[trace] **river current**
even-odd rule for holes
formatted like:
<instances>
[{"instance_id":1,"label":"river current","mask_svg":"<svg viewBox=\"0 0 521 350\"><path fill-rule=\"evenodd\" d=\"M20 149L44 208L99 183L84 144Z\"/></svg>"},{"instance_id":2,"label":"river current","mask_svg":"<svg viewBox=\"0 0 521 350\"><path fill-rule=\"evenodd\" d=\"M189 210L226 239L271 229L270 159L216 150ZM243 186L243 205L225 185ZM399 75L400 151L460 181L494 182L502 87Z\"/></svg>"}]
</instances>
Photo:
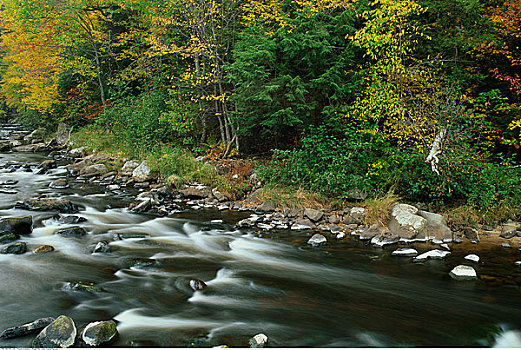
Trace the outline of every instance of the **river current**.
<instances>
[{"instance_id":1,"label":"river current","mask_svg":"<svg viewBox=\"0 0 521 350\"><path fill-rule=\"evenodd\" d=\"M35 174L38 164L49 158L46 153L2 153L0 159L0 181L15 180L16 184L9 187L17 193L0 193L0 217L33 215L34 229L32 234L21 238L28 246L28 253L21 255L0 255L0 330L43 317L65 315L73 318L79 331L91 321L115 319L120 336L112 346L135 347L176 347L247 346L249 338L259 333L267 334L271 347L326 347L521 346L521 268L513 265L512 260L521 260L520 250L481 250L479 272L502 277L500 284L482 280L458 281L451 279L447 272L462 261L464 253L454 253L444 260L415 263L409 258L390 256L395 247L375 248L351 236L339 242L331 239L325 246L311 247L306 244L310 232L276 230L266 233L234 228L235 223L251 213L188 208L182 212L163 217L132 213L126 208L139 192L135 188L110 191L103 187L70 179L70 188L59 190L48 188L51 181L67 176L66 160L59 161L57 168L44 175ZM69 199L80 207L79 215L88 219L78 225L87 229L87 236L75 238L52 234L58 229L75 226L59 223L52 213L14 209L15 202L40 195ZM97 294L64 289L66 282L91 282L102 288ZM0 340L0 347L30 347L34 336ZM110 241L111 253L91 253L100 240ZM113 240L117 233L147 233L150 237ZM44 254L32 254L31 249L44 244L53 245L56 251ZM193 292L188 282L195 278L205 281L208 288ZM33 172L18 167L14 172L5 168L5 164L30 166ZM5 137L16 130L4 126L2 132ZM224 223L211 223L217 219Z\"/></svg>"}]
</instances>

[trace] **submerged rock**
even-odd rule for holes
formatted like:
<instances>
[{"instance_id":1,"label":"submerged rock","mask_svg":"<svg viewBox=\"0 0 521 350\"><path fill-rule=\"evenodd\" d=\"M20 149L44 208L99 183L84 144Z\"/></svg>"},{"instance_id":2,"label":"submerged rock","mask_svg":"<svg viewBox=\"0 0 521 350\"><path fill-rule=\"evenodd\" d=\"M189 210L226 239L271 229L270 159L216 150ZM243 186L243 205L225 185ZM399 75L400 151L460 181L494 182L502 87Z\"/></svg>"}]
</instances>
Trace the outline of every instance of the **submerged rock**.
<instances>
[{"instance_id":1,"label":"submerged rock","mask_svg":"<svg viewBox=\"0 0 521 350\"><path fill-rule=\"evenodd\" d=\"M261 333L256 335L249 340L249 347L252 348L262 348L266 346L268 341L268 337L265 334Z\"/></svg>"},{"instance_id":2,"label":"submerged rock","mask_svg":"<svg viewBox=\"0 0 521 350\"><path fill-rule=\"evenodd\" d=\"M477 278L477 276L476 271L472 267L464 265L459 265L452 269L450 273L449 273L452 278L459 280L469 279L473 279Z\"/></svg>"},{"instance_id":3,"label":"submerged rock","mask_svg":"<svg viewBox=\"0 0 521 350\"><path fill-rule=\"evenodd\" d=\"M101 321L89 323L85 328L82 333L82 339L87 345L94 346L100 346L98 345L109 343L114 340L118 333L115 321L109 320L111 321Z\"/></svg>"},{"instance_id":4,"label":"submerged rock","mask_svg":"<svg viewBox=\"0 0 521 350\"><path fill-rule=\"evenodd\" d=\"M117 233L113 235L113 240L117 240L132 239L136 238L141 239L146 238L150 238L151 235L147 233Z\"/></svg>"},{"instance_id":5,"label":"submerged rock","mask_svg":"<svg viewBox=\"0 0 521 350\"><path fill-rule=\"evenodd\" d=\"M51 317L41 318L29 323L9 328L0 333L0 338L8 339L18 337L37 332L41 330L51 324L55 319Z\"/></svg>"},{"instance_id":6,"label":"submerged rock","mask_svg":"<svg viewBox=\"0 0 521 350\"><path fill-rule=\"evenodd\" d=\"M70 347L74 344L77 332L74 322L71 318L61 315L40 332L33 342L33 347L42 348L65 348Z\"/></svg>"},{"instance_id":7,"label":"submerged rock","mask_svg":"<svg viewBox=\"0 0 521 350\"><path fill-rule=\"evenodd\" d=\"M36 254L40 254L50 252L55 250L55 248L53 246L49 245L42 245L33 250L33 253Z\"/></svg>"},{"instance_id":8,"label":"submerged rock","mask_svg":"<svg viewBox=\"0 0 521 350\"><path fill-rule=\"evenodd\" d=\"M33 227L33 218L29 215L30 216L14 217L9 217L0 219L0 233L5 234L12 233L16 235L27 235L32 233Z\"/></svg>"},{"instance_id":9,"label":"submerged rock","mask_svg":"<svg viewBox=\"0 0 521 350\"><path fill-rule=\"evenodd\" d=\"M65 237L78 237L85 236L87 233L85 229L81 227L77 226L73 227L59 230L54 233Z\"/></svg>"},{"instance_id":10,"label":"submerged rock","mask_svg":"<svg viewBox=\"0 0 521 350\"><path fill-rule=\"evenodd\" d=\"M197 279L191 279L189 283L191 288L195 291L202 290L206 288L207 286L205 282L201 280Z\"/></svg>"},{"instance_id":11,"label":"submerged rock","mask_svg":"<svg viewBox=\"0 0 521 350\"><path fill-rule=\"evenodd\" d=\"M15 207L22 209L38 211L56 211L64 213L76 213L79 211L77 206L68 200L66 199L35 198L30 198L32 199L27 199L22 202L16 203Z\"/></svg>"},{"instance_id":12,"label":"submerged rock","mask_svg":"<svg viewBox=\"0 0 521 350\"><path fill-rule=\"evenodd\" d=\"M391 253L391 255L396 256L400 256L411 257L416 256L418 255L418 251L416 249L410 248L399 248Z\"/></svg>"},{"instance_id":13,"label":"submerged rock","mask_svg":"<svg viewBox=\"0 0 521 350\"><path fill-rule=\"evenodd\" d=\"M327 241L326 237L320 234L314 234L307 242L307 243L313 246L315 246L326 243Z\"/></svg>"},{"instance_id":14,"label":"submerged rock","mask_svg":"<svg viewBox=\"0 0 521 350\"><path fill-rule=\"evenodd\" d=\"M1 250L1 254L18 254L16 255L24 254L27 250L27 246L25 242L18 242L16 243L5 247Z\"/></svg>"}]
</instances>

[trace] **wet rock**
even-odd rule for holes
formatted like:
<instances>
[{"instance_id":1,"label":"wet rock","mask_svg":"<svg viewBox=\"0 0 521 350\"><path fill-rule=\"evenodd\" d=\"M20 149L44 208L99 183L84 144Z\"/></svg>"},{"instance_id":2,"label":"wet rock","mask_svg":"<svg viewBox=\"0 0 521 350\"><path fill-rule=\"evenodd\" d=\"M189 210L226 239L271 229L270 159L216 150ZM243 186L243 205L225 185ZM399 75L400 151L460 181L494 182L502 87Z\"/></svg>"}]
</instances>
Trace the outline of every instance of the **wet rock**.
<instances>
[{"instance_id":1,"label":"wet rock","mask_svg":"<svg viewBox=\"0 0 521 350\"><path fill-rule=\"evenodd\" d=\"M44 128L37 128L27 135L23 137L23 140L27 142L31 143L36 140L42 140L42 138L47 132L48 131Z\"/></svg>"},{"instance_id":2,"label":"wet rock","mask_svg":"<svg viewBox=\"0 0 521 350\"><path fill-rule=\"evenodd\" d=\"M451 250L449 246L447 245L449 244L443 243L439 245L441 246L440 247L445 249L445 250L449 251Z\"/></svg>"},{"instance_id":3,"label":"wet rock","mask_svg":"<svg viewBox=\"0 0 521 350\"><path fill-rule=\"evenodd\" d=\"M372 225L370 228L360 231L359 238L361 240L369 240L375 237L376 236L381 234L380 230L377 225Z\"/></svg>"},{"instance_id":4,"label":"wet rock","mask_svg":"<svg viewBox=\"0 0 521 350\"><path fill-rule=\"evenodd\" d=\"M17 180L9 179L8 180L0 181L0 185L3 186L8 186L15 185L19 182Z\"/></svg>"},{"instance_id":5,"label":"wet rock","mask_svg":"<svg viewBox=\"0 0 521 350\"><path fill-rule=\"evenodd\" d=\"M73 227L72 227L56 231L55 234L57 234L66 237L81 237L86 235L87 233L85 229L81 227L77 226Z\"/></svg>"},{"instance_id":6,"label":"wet rock","mask_svg":"<svg viewBox=\"0 0 521 350\"><path fill-rule=\"evenodd\" d=\"M105 164L99 163L100 164L95 164L87 166L80 170L80 175L88 177L91 177L107 173L108 172L108 168Z\"/></svg>"},{"instance_id":7,"label":"wet rock","mask_svg":"<svg viewBox=\"0 0 521 350\"><path fill-rule=\"evenodd\" d=\"M73 346L76 338L77 332L74 322L71 318L61 315L55 320L40 332L33 342L33 347L40 348L65 348Z\"/></svg>"},{"instance_id":8,"label":"wet rock","mask_svg":"<svg viewBox=\"0 0 521 350\"><path fill-rule=\"evenodd\" d=\"M150 238L150 234L146 233L118 233L113 235L113 239L116 240L132 239L136 238L141 239L146 238Z\"/></svg>"},{"instance_id":9,"label":"wet rock","mask_svg":"<svg viewBox=\"0 0 521 350\"><path fill-rule=\"evenodd\" d=\"M190 287L195 291L202 290L206 288L207 286L205 282L201 280L197 279L191 279L189 283Z\"/></svg>"},{"instance_id":10,"label":"wet rock","mask_svg":"<svg viewBox=\"0 0 521 350\"><path fill-rule=\"evenodd\" d=\"M265 202L263 203L257 207L257 210L264 212L272 212L276 210L275 206L271 203L269 202Z\"/></svg>"},{"instance_id":11,"label":"wet rock","mask_svg":"<svg viewBox=\"0 0 521 350\"><path fill-rule=\"evenodd\" d=\"M320 234L314 234L307 242L307 243L313 246L315 246L323 244L327 242L327 241L326 237Z\"/></svg>"},{"instance_id":12,"label":"wet rock","mask_svg":"<svg viewBox=\"0 0 521 350\"><path fill-rule=\"evenodd\" d=\"M93 251L95 253L110 253L111 251L111 250L107 241L101 241L97 243Z\"/></svg>"},{"instance_id":13,"label":"wet rock","mask_svg":"<svg viewBox=\"0 0 521 350\"><path fill-rule=\"evenodd\" d=\"M427 227L427 220L417 214L419 210L413 206L405 204L397 204L392 207L391 217L388 226L392 233L402 238L411 239L415 238L419 235L424 234Z\"/></svg>"},{"instance_id":14,"label":"wet rock","mask_svg":"<svg viewBox=\"0 0 521 350\"><path fill-rule=\"evenodd\" d=\"M15 207L22 209L38 211L56 211L64 213L76 213L79 211L77 206L68 200L66 199L35 198L30 198L32 199L27 199L22 202L16 203Z\"/></svg>"},{"instance_id":15,"label":"wet rock","mask_svg":"<svg viewBox=\"0 0 521 350\"><path fill-rule=\"evenodd\" d=\"M51 317L41 318L29 323L9 328L0 333L0 338L8 339L18 337L25 336L25 335L38 332L52 323L55 319Z\"/></svg>"},{"instance_id":16,"label":"wet rock","mask_svg":"<svg viewBox=\"0 0 521 350\"><path fill-rule=\"evenodd\" d=\"M412 257L419 255L418 254L417 250L412 248L399 248L391 253L391 255L395 256L399 256Z\"/></svg>"},{"instance_id":17,"label":"wet rock","mask_svg":"<svg viewBox=\"0 0 521 350\"><path fill-rule=\"evenodd\" d=\"M477 276L476 271L472 267L464 265L459 265L454 268L453 268L449 274L452 278L459 280L473 279L477 278Z\"/></svg>"},{"instance_id":18,"label":"wet rock","mask_svg":"<svg viewBox=\"0 0 521 350\"><path fill-rule=\"evenodd\" d=\"M18 236L12 233L10 233L6 234L0 235L0 244L5 244L16 241L18 238Z\"/></svg>"},{"instance_id":19,"label":"wet rock","mask_svg":"<svg viewBox=\"0 0 521 350\"><path fill-rule=\"evenodd\" d=\"M198 185L194 186L187 186L182 189L178 190L185 198L198 199L207 198L211 197L212 193L211 189L209 187L202 185Z\"/></svg>"},{"instance_id":20,"label":"wet rock","mask_svg":"<svg viewBox=\"0 0 521 350\"><path fill-rule=\"evenodd\" d=\"M111 320L109 321L101 321L89 323L85 328L82 333L82 339L87 345L92 346L98 346L102 344L107 344L114 340L118 334L116 323Z\"/></svg>"},{"instance_id":21,"label":"wet rock","mask_svg":"<svg viewBox=\"0 0 521 350\"><path fill-rule=\"evenodd\" d=\"M32 216L28 215L29 216L15 217L9 217L0 219L0 233L6 234L11 233L18 235L28 235L32 233L33 227L33 220Z\"/></svg>"},{"instance_id":22,"label":"wet rock","mask_svg":"<svg viewBox=\"0 0 521 350\"><path fill-rule=\"evenodd\" d=\"M304 211L304 215L314 222L318 222L323 216L323 211L321 210L309 209L305 209Z\"/></svg>"},{"instance_id":23,"label":"wet rock","mask_svg":"<svg viewBox=\"0 0 521 350\"><path fill-rule=\"evenodd\" d=\"M83 146L78 148L72 149L67 153L72 157L78 158L83 156L86 155L87 151L87 148Z\"/></svg>"},{"instance_id":24,"label":"wet rock","mask_svg":"<svg viewBox=\"0 0 521 350\"><path fill-rule=\"evenodd\" d=\"M477 263L479 262L480 258L475 254L470 254L466 256L465 255L464 259Z\"/></svg>"},{"instance_id":25,"label":"wet rock","mask_svg":"<svg viewBox=\"0 0 521 350\"><path fill-rule=\"evenodd\" d=\"M264 334L261 333L256 335L249 340L249 347L252 348L262 348L266 346L268 341L268 337Z\"/></svg>"},{"instance_id":26,"label":"wet rock","mask_svg":"<svg viewBox=\"0 0 521 350\"><path fill-rule=\"evenodd\" d=\"M33 252L35 254L40 254L54 251L55 249L53 246L49 245L43 245L34 249Z\"/></svg>"},{"instance_id":27,"label":"wet rock","mask_svg":"<svg viewBox=\"0 0 521 350\"><path fill-rule=\"evenodd\" d=\"M335 224L331 224L327 226L327 230L328 230L332 233L338 233L340 230L339 226Z\"/></svg>"},{"instance_id":28,"label":"wet rock","mask_svg":"<svg viewBox=\"0 0 521 350\"><path fill-rule=\"evenodd\" d=\"M425 237L440 240L446 242L450 242L452 239L452 232L448 226L446 221L442 215L425 211L418 211L418 215L426 219L426 226Z\"/></svg>"},{"instance_id":29,"label":"wet rock","mask_svg":"<svg viewBox=\"0 0 521 350\"><path fill-rule=\"evenodd\" d=\"M437 249L434 249L417 256L415 259L417 261L431 259L442 259L452 253L450 252Z\"/></svg>"},{"instance_id":30,"label":"wet rock","mask_svg":"<svg viewBox=\"0 0 521 350\"><path fill-rule=\"evenodd\" d=\"M136 213L142 213L147 211L151 209L152 205L152 200L149 198L143 201L131 208L131 212Z\"/></svg>"},{"instance_id":31,"label":"wet rock","mask_svg":"<svg viewBox=\"0 0 521 350\"><path fill-rule=\"evenodd\" d=\"M45 143L41 142L42 143L37 143L25 145L14 147L12 149L13 152L29 153L32 152L43 152L51 150L51 146Z\"/></svg>"},{"instance_id":32,"label":"wet rock","mask_svg":"<svg viewBox=\"0 0 521 350\"><path fill-rule=\"evenodd\" d=\"M336 224L340 223L340 218L337 214L333 214L331 215L330 215L328 219L329 223L334 224Z\"/></svg>"},{"instance_id":33,"label":"wet rock","mask_svg":"<svg viewBox=\"0 0 521 350\"><path fill-rule=\"evenodd\" d=\"M517 261L513 264L516 266L521 266L521 261Z\"/></svg>"},{"instance_id":34,"label":"wet rock","mask_svg":"<svg viewBox=\"0 0 521 350\"><path fill-rule=\"evenodd\" d=\"M226 195L221 192L216 188L213 188L212 191L212 195L220 202L224 202L229 200L229 199Z\"/></svg>"},{"instance_id":35,"label":"wet rock","mask_svg":"<svg viewBox=\"0 0 521 350\"><path fill-rule=\"evenodd\" d=\"M61 223L68 224L76 224L87 221L88 220L84 217L74 215L70 215L68 216L59 216L61 217L57 220Z\"/></svg>"},{"instance_id":36,"label":"wet rock","mask_svg":"<svg viewBox=\"0 0 521 350\"><path fill-rule=\"evenodd\" d=\"M151 172L150 168L148 166L146 161L143 161L140 165L133 170L132 175L133 180L137 182L143 182L148 181L152 179Z\"/></svg>"},{"instance_id":37,"label":"wet rock","mask_svg":"<svg viewBox=\"0 0 521 350\"><path fill-rule=\"evenodd\" d=\"M260 229L268 231L273 229L274 227L273 225L264 223L260 223L256 225L260 228Z\"/></svg>"},{"instance_id":38,"label":"wet rock","mask_svg":"<svg viewBox=\"0 0 521 350\"><path fill-rule=\"evenodd\" d=\"M380 235L373 237L371 240L371 244L378 247L383 247L383 246L395 244L399 242L400 238L392 235Z\"/></svg>"},{"instance_id":39,"label":"wet rock","mask_svg":"<svg viewBox=\"0 0 521 350\"><path fill-rule=\"evenodd\" d=\"M346 234L342 232L340 234L339 232L336 236L336 239L344 239L346 236Z\"/></svg>"},{"instance_id":40,"label":"wet rock","mask_svg":"<svg viewBox=\"0 0 521 350\"><path fill-rule=\"evenodd\" d=\"M511 248L511 245L509 243L505 242L501 244L501 247L506 248Z\"/></svg>"},{"instance_id":41,"label":"wet rock","mask_svg":"<svg viewBox=\"0 0 521 350\"><path fill-rule=\"evenodd\" d=\"M5 152L10 151L12 146L10 141L0 141L0 152Z\"/></svg>"},{"instance_id":42,"label":"wet rock","mask_svg":"<svg viewBox=\"0 0 521 350\"><path fill-rule=\"evenodd\" d=\"M364 220L367 215L367 210L366 212L365 208L359 207L352 207L344 216L344 223L348 225L351 224L355 224L359 225L363 223Z\"/></svg>"},{"instance_id":43,"label":"wet rock","mask_svg":"<svg viewBox=\"0 0 521 350\"><path fill-rule=\"evenodd\" d=\"M516 236L517 232L516 231L516 224L514 223L508 223L503 225L502 224L500 237L507 239L510 239Z\"/></svg>"},{"instance_id":44,"label":"wet rock","mask_svg":"<svg viewBox=\"0 0 521 350\"><path fill-rule=\"evenodd\" d=\"M155 266L157 264L156 260L152 259L142 258L133 258L128 262L128 266L131 267L133 267L142 268Z\"/></svg>"},{"instance_id":45,"label":"wet rock","mask_svg":"<svg viewBox=\"0 0 521 350\"><path fill-rule=\"evenodd\" d=\"M94 293L101 292L102 288L98 286L91 282L87 282L79 281L77 282L67 282L64 284L62 289L65 291L84 292L90 293Z\"/></svg>"},{"instance_id":46,"label":"wet rock","mask_svg":"<svg viewBox=\"0 0 521 350\"><path fill-rule=\"evenodd\" d=\"M50 183L49 187L55 189L65 189L69 187L69 184L67 180L68 179L62 178L54 180Z\"/></svg>"},{"instance_id":47,"label":"wet rock","mask_svg":"<svg viewBox=\"0 0 521 350\"><path fill-rule=\"evenodd\" d=\"M9 245L10 246L5 247L1 250L1 254L18 254L16 255L24 254L27 250L27 246L25 242L17 242L17 243Z\"/></svg>"},{"instance_id":48,"label":"wet rock","mask_svg":"<svg viewBox=\"0 0 521 350\"><path fill-rule=\"evenodd\" d=\"M55 160L46 160L41 163L40 162L39 168L43 170L45 172L51 169L55 169L57 168L57 164Z\"/></svg>"},{"instance_id":49,"label":"wet rock","mask_svg":"<svg viewBox=\"0 0 521 350\"><path fill-rule=\"evenodd\" d=\"M475 243L479 242L479 235L477 230L473 228L469 227L467 227L463 229L463 234L470 242Z\"/></svg>"},{"instance_id":50,"label":"wet rock","mask_svg":"<svg viewBox=\"0 0 521 350\"><path fill-rule=\"evenodd\" d=\"M18 192L18 191L10 189L8 189L0 188L0 193L7 194L17 194Z\"/></svg>"}]
</instances>

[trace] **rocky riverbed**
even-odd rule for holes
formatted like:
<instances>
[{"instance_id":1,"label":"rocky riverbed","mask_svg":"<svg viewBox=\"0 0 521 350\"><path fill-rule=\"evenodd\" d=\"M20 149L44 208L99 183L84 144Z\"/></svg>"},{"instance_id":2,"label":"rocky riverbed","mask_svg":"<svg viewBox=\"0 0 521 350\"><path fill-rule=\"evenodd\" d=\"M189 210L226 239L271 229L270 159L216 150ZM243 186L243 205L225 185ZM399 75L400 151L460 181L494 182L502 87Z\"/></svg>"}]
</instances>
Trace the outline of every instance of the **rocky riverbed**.
<instances>
[{"instance_id":1,"label":"rocky riverbed","mask_svg":"<svg viewBox=\"0 0 521 350\"><path fill-rule=\"evenodd\" d=\"M367 209L356 205L333 211L305 208L284 211L257 201L255 191L243 201L230 201L216 189L197 184L172 189L154 179L146 163L98 154L87 155L84 148L69 149L58 140L44 143L37 132L24 132L17 124L2 127L0 163L0 269L4 278L0 308L5 317L0 322L0 346L54 346L268 346L489 346L517 338L520 321L521 250L518 223L512 222L496 227L466 228L455 232L441 216L404 203L394 205L388 225L366 227Z\"/></svg>"}]
</instances>

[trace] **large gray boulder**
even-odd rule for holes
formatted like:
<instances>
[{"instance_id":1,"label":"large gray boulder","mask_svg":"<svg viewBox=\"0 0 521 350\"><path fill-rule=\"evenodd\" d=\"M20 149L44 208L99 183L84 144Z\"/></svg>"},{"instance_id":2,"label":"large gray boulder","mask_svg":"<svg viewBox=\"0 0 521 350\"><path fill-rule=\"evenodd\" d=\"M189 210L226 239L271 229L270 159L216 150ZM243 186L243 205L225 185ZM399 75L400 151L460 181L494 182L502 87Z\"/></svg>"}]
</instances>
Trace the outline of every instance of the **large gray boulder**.
<instances>
[{"instance_id":1,"label":"large gray boulder","mask_svg":"<svg viewBox=\"0 0 521 350\"><path fill-rule=\"evenodd\" d=\"M76 338L77 332L74 322L71 318L61 315L55 320L41 331L33 341L33 347L40 348L65 348L73 346Z\"/></svg>"},{"instance_id":2,"label":"large gray boulder","mask_svg":"<svg viewBox=\"0 0 521 350\"><path fill-rule=\"evenodd\" d=\"M13 217L9 217L0 219L0 234L7 234L12 233L16 235L28 235L32 233L33 227L33 220L32 216L28 215L29 216Z\"/></svg>"},{"instance_id":3,"label":"large gray boulder","mask_svg":"<svg viewBox=\"0 0 521 350\"><path fill-rule=\"evenodd\" d=\"M396 236L407 239L413 239L419 236L424 236L427 229L427 221L424 217L417 215L418 209L413 206L405 204L397 204L392 207L391 217L388 224L390 231Z\"/></svg>"},{"instance_id":4,"label":"large gray boulder","mask_svg":"<svg viewBox=\"0 0 521 350\"><path fill-rule=\"evenodd\" d=\"M136 168L140 165L138 162L131 160L128 161L127 160L121 169L120 168L119 174L122 176L132 176L133 173Z\"/></svg>"},{"instance_id":5,"label":"large gray boulder","mask_svg":"<svg viewBox=\"0 0 521 350\"><path fill-rule=\"evenodd\" d=\"M424 233L426 239L434 239L446 242L452 241L452 233L451 229L447 225L447 223L445 219L442 215L430 212L418 210L418 215L422 217L426 220L426 229Z\"/></svg>"},{"instance_id":6,"label":"large gray boulder","mask_svg":"<svg viewBox=\"0 0 521 350\"><path fill-rule=\"evenodd\" d=\"M152 178L150 169L148 166L146 161L143 161L140 165L133 170L132 174L132 178L137 182L144 182L149 180Z\"/></svg>"},{"instance_id":7,"label":"large gray boulder","mask_svg":"<svg viewBox=\"0 0 521 350\"><path fill-rule=\"evenodd\" d=\"M82 339L87 345L92 346L100 346L98 345L109 343L114 340L118 333L115 321L109 320L111 321L101 321L89 323L85 328L82 333Z\"/></svg>"}]
</instances>

